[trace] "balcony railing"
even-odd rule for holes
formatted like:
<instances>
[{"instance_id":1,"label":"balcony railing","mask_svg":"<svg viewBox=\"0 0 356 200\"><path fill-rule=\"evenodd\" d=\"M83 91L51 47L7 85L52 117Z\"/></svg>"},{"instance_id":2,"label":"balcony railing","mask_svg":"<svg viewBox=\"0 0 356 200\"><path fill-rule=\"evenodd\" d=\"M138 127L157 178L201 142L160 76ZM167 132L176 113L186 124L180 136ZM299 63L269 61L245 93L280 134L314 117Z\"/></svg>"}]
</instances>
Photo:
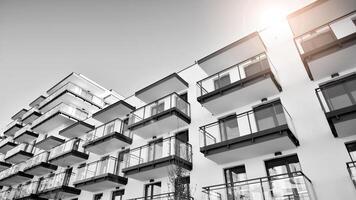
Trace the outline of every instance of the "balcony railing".
<instances>
[{"instance_id":1,"label":"balcony railing","mask_svg":"<svg viewBox=\"0 0 356 200\"><path fill-rule=\"evenodd\" d=\"M132 134L133 135L130 131L126 131L127 129L127 124L126 124L122 121L120 119L116 119L109 122L98 127L86 134L85 141L86 144L95 140L99 138L101 138L116 132L122 134L127 137L132 138Z\"/></svg>"},{"instance_id":2,"label":"balcony railing","mask_svg":"<svg viewBox=\"0 0 356 200\"><path fill-rule=\"evenodd\" d=\"M313 30L296 37L295 38L295 42L299 51L300 55L303 55L328 45L336 41L344 38L356 32L355 26L352 20L356 15L356 10L350 13L334 20L326 24L321 25Z\"/></svg>"},{"instance_id":3,"label":"balcony railing","mask_svg":"<svg viewBox=\"0 0 356 200\"><path fill-rule=\"evenodd\" d=\"M25 167L25 163L21 162L23 163L21 163L14 165L8 169L4 170L5 171L0 172L0 180L4 179L14 174L15 174L20 171L23 171Z\"/></svg>"},{"instance_id":4,"label":"balcony railing","mask_svg":"<svg viewBox=\"0 0 356 200\"><path fill-rule=\"evenodd\" d=\"M60 94L66 90L71 92L94 104L100 107L101 109L104 105L104 101L100 98L89 92L83 89L77 85L71 82L68 82L68 83L62 86L44 100L39 104L39 108L41 108L42 107L55 98Z\"/></svg>"},{"instance_id":5,"label":"balcony railing","mask_svg":"<svg viewBox=\"0 0 356 200\"><path fill-rule=\"evenodd\" d=\"M266 117L260 121L256 119L255 111L252 110L228 117L224 119L205 125L199 128L200 134L200 146L203 147L214 144L222 142L247 135L253 136L253 134L258 132L277 127L284 125L288 125L288 127L296 137L296 134L292 118L288 112L283 105L279 103L275 103L268 119Z\"/></svg>"},{"instance_id":6,"label":"balcony railing","mask_svg":"<svg viewBox=\"0 0 356 200\"><path fill-rule=\"evenodd\" d=\"M4 146L5 145L7 144L5 143L11 142L17 144L19 144L17 142L12 139L12 137L8 137L4 136L7 138L1 139L0 143L0 147Z\"/></svg>"},{"instance_id":7,"label":"balcony railing","mask_svg":"<svg viewBox=\"0 0 356 200\"><path fill-rule=\"evenodd\" d=\"M72 170L65 170L65 171L53 174L51 174L48 176L40 179L39 182L38 193L44 192L62 187L63 186L71 186L72 182L73 182L74 178L73 178L75 174L70 171Z\"/></svg>"},{"instance_id":8,"label":"balcony railing","mask_svg":"<svg viewBox=\"0 0 356 200\"><path fill-rule=\"evenodd\" d=\"M23 123L18 120L15 120L6 125L6 127L4 129L4 133L5 133L11 129L15 126L18 126L19 128L19 129L23 127ZM14 132L10 134L7 135L13 135L14 133Z\"/></svg>"},{"instance_id":9,"label":"balcony railing","mask_svg":"<svg viewBox=\"0 0 356 200\"><path fill-rule=\"evenodd\" d=\"M166 193L154 195L146 197L142 197L129 199L127 200L191 200L195 199L192 197L176 196L177 195L173 192L169 192L171 193Z\"/></svg>"},{"instance_id":10,"label":"balcony railing","mask_svg":"<svg viewBox=\"0 0 356 200\"><path fill-rule=\"evenodd\" d=\"M311 181L301 172L294 172L289 174L284 174L260 178L253 179L231 183L217 185L205 187L203 187L204 199L209 200L239 200L241 199L258 200L316 200L313 187Z\"/></svg>"},{"instance_id":11,"label":"balcony railing","mask_svg":"<svg viewBox=\"0 0 356 200\"><path fill-rule=\"evenodd\" d=\"M177 93L172 93L159 99L142 107L137 109L134 111L130 113L129 120L129 126L133 124L138 123L141 121L149 118L171 109L176 109L178 110L187 116L190 117L190 104L179 96Z\"/></svg>"},{"instance_id":12,"label":"balcony railing","mask_svg":"<svg viewBox=\"0 0 356 200\"><path fill-rule=\"evenodd\" d=\"M260 72L263 72L267 70L270 70L272 65L269 63L267 55L264 53L258 55L239 63L225 69L204 79L197 82L197 87L198 97L214 91L236 82L237 82ZM252 70L246 70L250 68Z\"/></svg>"},{"instance_id":13,"label":"balcony railing","mask_svg":"<svg viewBox=\"0 0 356 200\"><path fill-rule=\"evenodd\" d=\"M169 137L159 141L130 150L127 154L124 155L124 168L126 168L150 162L154 162L156 160L167 157L172 156L176 156L188 162L192 163L192 147L190 143L183 142L179 140L174 137Z\"/></svg>"},{"instance_id":14,"label":"balcony railing","mask_svg":"<svg viewBox=\"0 0 356 200\"><path fill-rule=\"evenodd\" d=\"M64 154L75 150L81 152L86 153L82 146L84 142L83 140L75 138L69 140L62 144L58 146L57 146L50 151L49 160L57 157Z\"/></svg>"},{"instance_id":15,"label":"balcony railing","mask_svg":"<svg viewBox=\"0 0 356 200\"><path fill-rule=\"evenodd\" d=\"M20 187L14 188L14 199L18 199L27 197L33 194L36 194L38 189L39 183L38 181L33 181L28 183L18 186Z\"/></svg>"},{"instance_id":16,"label":"balcony railing","mask_svg":"<svg viewBox=\"0 0 356 200\"><path fill-rule=\"evenodd\" d=\"M117 159L118 158L113 157L109 156L111 157L106 157L103 159L87 164L78 168L76 179L76 181L80 181L86 179L109 173L111 174L123 176L120 171L119 168L119 163Z\"/></svg>"},{"instance_id":17,"label":"balcony railing","mask_svg":"<svg viewBox=\"0 0 356 200\"><path fill-rule=\"evenodd\" d=\"M29 159L25 161L25 165L24 170L31 168L42 163L42 162L47 163L48 161L49 156L49 152L45 151L41 153L40 153Z\"/></svg>"},{"instance_id":18,"label":"balcony railing","mask_svg":"<svg viewBox=\"0 0 356 200\"><path fill-rule=\"evenodd\" d=\"M21 143L23 144L21 144L10 150L6 153L5 159L6 159L16 154L21 151L28 152L28 153L32 153L34 149L34 146L31 144Z\"/></svg>"},{"instance_id":19,"label":"balcony railing","mask_svg":"<svg viewBox=\"0 0 356 200\"><path fill-rule=\"evenodd\" d=\"M353 182L356 188L356 161L352 161L354 162L350 162L346 163L348 171L350 175L351 179Z\"/></svg>"}]
</instances>

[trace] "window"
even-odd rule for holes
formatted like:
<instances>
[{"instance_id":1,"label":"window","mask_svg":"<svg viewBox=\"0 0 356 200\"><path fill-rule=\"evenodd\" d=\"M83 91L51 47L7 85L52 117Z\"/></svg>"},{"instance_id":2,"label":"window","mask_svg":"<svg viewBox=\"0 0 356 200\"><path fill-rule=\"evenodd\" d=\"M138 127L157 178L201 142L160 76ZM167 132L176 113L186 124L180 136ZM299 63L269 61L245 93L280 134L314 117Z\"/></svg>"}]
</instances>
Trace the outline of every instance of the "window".
<instances>
[{"instance_id":1,"label":"window","mask_svg":"<svg viewBox=\"0 0 356 200\"><path fill-rule=\"evenodd\" d=\"M112 200L122 200L123 199L124 191L125 190L115 190L117 191L113 191L112 194Z\"/></svg>"},{"instance_id":2,"label":"window","mask_svg":"<svg viewBox=\"0 0 356 200\"><path fill-rule=\"evenodd\" d=\"M95 194L93 200L103 200L103 193L99 193L101 194Z\"/></svg>"},{"instance_id":3,"label":"window","mask_svg":"<svg viewBox=\"0 0 356 200\"><path fill-rule=\"evenodd\" d=\"M257 129L259 131L260 131L276 127L281 125L286 124L286 119L285 119L283 107L279 101L259 106L254 108L254 113L256 121Z\"/></svg>"},{"instance_id":4,"label":"window","mask_svg":"<svg viewBox=\"0 0 356 200\"><path fill-rule=\"evenodd\" d=\"M164 111L164 102L160 102L162 103L158 103L158 104L151 107L151 116L155 115L163 111Z\"/></svg>"},{"instance_id":5,"label":"window","mask_svg":"<svg viewBox=\"0 0 356 200\"><path fill-rule=\"evenodd\" d=\"M245 191L247 192L248 195L249 187L246 183L246 185L242 184L237 184L241 186L236 186L238 185L234 183L246 180L247 178L245 167L244 165L239 165L241 166L237 166L229 168L224 169L224 176L227 190L227 194L228 198L226 199L244 199L246 195L242 192Z\"/></svg>"},{"instance_id":6,"label":"window","mask_svg":"<svg viewBox=\"0 0 356 200\"><path fill-rule=\"evenodd\" d=\"M149 142L148 147L148 161L152 161L158 159L162 157L162 151L163 143L163 139L162 138Z\"/></svg>"},{"instance_id":7,"label":"window","mask_svg":"<svg viewBox=\"0 0 356 200\"><path fill-rule=\"evenodd\" d=\"M354 142L350 142L345 144L348 152L351 159L351 161L355 162L356 160L356 141L352 141Z\"/></svg>"},{"instance_id":8,"label":"window","mask_svg":"<svg viewBox=\"0 0 356 200\"><path fill-rule=\"evenodd\" d=\"M235 114L219 119L219 125L221 141L224 141L229 140L233 138L239 137L239 130L236 115Z\"/></svg>"},{"instance_id":9,"label":"window","mask_svg":"<svg viewBox=\"0 0 356 200\"><path fill-rule=\"evenodd\" d=\"M230 84L231 83L230 76L229 74L225 74L214 80L214 84L215 90L221 88Z\"/></svg>"},{"instance_id":10,"label":"window","mask_svg":"<svg viewBox=\"0 0 356 200\"><path fill-rule=\"evenodd\" d=\"M161 182L157 182L153 183L147 184L143 187L145 187L145 199L153 199L155 194L156 195L161 194Z\"/></svg>"},{"instance_id":11,"label":"window","mask_svg":"<svg viewBox=\"0 0 356 200\"><path fill-rule=\"evenodd\" d=\"M187 99L188 99L187 93L183 93L176 97L176 108L177 108L184 113L188 115L189 115Z\"/></svg>"},{"instance_id":12,"label":"window","mask_svg":"<svg viewBox=\"0 0 356 200\"><path fill-rule=\"evenodd\" d=\"M175 191L177 195L181 197L181 199L186 199L183 197L190 197L190 177L188 176L184 176L186 177L177 177L175 181Z\"/></svg>"}]
</instances>

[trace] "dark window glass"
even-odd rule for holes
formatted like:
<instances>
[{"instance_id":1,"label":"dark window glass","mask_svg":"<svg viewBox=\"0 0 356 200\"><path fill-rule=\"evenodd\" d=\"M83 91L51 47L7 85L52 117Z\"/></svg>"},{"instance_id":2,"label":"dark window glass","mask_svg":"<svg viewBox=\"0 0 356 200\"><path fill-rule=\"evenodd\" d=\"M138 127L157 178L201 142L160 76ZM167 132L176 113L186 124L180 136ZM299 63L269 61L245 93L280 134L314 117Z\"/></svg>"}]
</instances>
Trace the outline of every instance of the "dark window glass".
<instances>
[{"instance_id":1,"label":"dark window glass","mask_svg":"<svg viewBox=\"0 0 356 200\"><path fill-rule=\"evenodd\" d=\"M231 83L230 76L231 75L228 74L220 76L220 78L219 78L215 80L214 79L214 84L215 90L221 88L230 84Z\"/></svg>"},{"instance_id":2,"label":"dark window glass","mask_svg":"<svg viewBox=\"0 0 356 200\"><path fill-rule=\"evenodd\" d=\"M181 199L184 199L184 197L189 197L190 195L190 177L188 176L184 177L182 177L176 178L175 183L175 190L178 195L182 197Z\"/></svg>"},{"instance_id":3,"label":"dark window glass","mask_svg":"<svg viewBox=\"0 0 356 200\"><path fill-rule=\"evenodd\" d=\"M163 102L161 103L160 103L156 105L151 107L151 116L155 115L163 111L164 111L164 102Z\"/></svg>"},{"instance_id":4,"label":"dark window glass","mask_svg":"<svg viewBox=\"0 0 356 200\"><path fill-rule=\"evenodd\" d=\"M112 194L112 200L122 200L123 199L124 191L125 190L115 190L117 191L113 191Z\"/></svg>"},{"instance_id":5,"label":"dark window glass","mask_svg":"<svg viewBox=\"0 0 356 200\"><path fill-rule=\"evenodd\" d=\"M99 193L101 194L95 194L93 200L103 200L103 193Z\"/></svg>"},{"instance_id":6,"label":"dark window glass","mask_svg":"<svg viewBox=\"0 0 356 200\"><path fill-rule=\"evenodd\" d=\"M245 195L243 191L248 192L248 185L240 184L235 182L245 181L247 178L245 167L244 165L241 166L237 166L225 169L224 170L225 182L227 187L227 191L228 199L231 200L235 199L239 199Z\"/></svg>"},{"instance_id":7,"label":"dark window glass","mask_svg":"<svg viewBox=\"0 0 356 200\"><path fill-rule=\"evenodd\" d=\"M257 126L258 131L260 131L276 127L282 125L286 124L286 119L284 113L283 108L280 102L273 102L275 103L271 103L261 106L259 106L253 109Z\"/></svg>"},{"instance_id":8,"label":"dark window glass","mask_svg":"<svg viewBox=\"0 0 356 200\"><path fill-rule=\"evenodd\" d=\"M356 161L356 141L352 141L354 142L347 143L346 146L348 152L352 161Z\"/></svg>"},{"instance_id":9,"label":"dark window glass","mask_svg":"<svg viewBox=\"0 0 356 200\"><path fill-rule=\"evenodd\" d=\"M145 199L151 199L155 198L152 196L156 195L161 194L161 182L155 182L157 183L152 183L145 185Z\"/></svg>"},{"instance_id":10,"label":"dark window glass","mask_svg":"<svg viewBox=\"0 0 356 200\"><path fill-rule=\"evenodd\" d=\"M321 87L322 92L328 106L331 111L343 108L354 105L356 104L356 80L348 80L343 82L342 82L335 84L334 84L327 86Z\"/></svg>"},{"instance_id":11,"label":"dark window glass","mask_svg":"<svg viewBox=\"0 0 356 200\"><path fill-rule=\"evenodd\" d=\"M184 142L189 142L189 130L183 130L185 131L181 131L175 134L175 138L176 138L181 141Z\"/></svg>"},{"instance_id":12,"label":"dark window glass","mask_svg":"<svg viewBox=\"0 0 356 200\"><path fill-rule=\"evenodd\" d=\"M229 116L219 120L219 124L221 141L225 141L234 138L239 137L239 130L236 115L233 115Z\"/></svg>"}]
</instances>

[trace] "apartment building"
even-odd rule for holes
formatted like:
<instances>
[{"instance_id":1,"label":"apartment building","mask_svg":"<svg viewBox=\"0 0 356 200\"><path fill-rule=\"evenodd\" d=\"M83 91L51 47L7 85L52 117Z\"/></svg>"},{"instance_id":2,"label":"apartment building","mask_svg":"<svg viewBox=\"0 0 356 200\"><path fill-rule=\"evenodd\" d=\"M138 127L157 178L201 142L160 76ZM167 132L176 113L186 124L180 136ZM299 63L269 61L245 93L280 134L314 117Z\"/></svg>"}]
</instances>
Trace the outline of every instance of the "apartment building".
<instances>
[{"instance_id":1,"label":"apartment building","mask_svg":"<svg viewBox=\"0 0 356 200\"><path fill-rule=\"evenodd\" d=\"M262 31L252 33L200 59L193 65L179 72L175 72L145 87L126 98L111 90L106 89L80 74L73 73L66 77L13 116L11 123L6 126L0 144L0 199L8 200L13 199L118 200L165 199L244 200L315 200L356 199L356 193L356 36L356 0L319 0L289 15L289 34L270 37Z\"/></svg>"}]
</instances>

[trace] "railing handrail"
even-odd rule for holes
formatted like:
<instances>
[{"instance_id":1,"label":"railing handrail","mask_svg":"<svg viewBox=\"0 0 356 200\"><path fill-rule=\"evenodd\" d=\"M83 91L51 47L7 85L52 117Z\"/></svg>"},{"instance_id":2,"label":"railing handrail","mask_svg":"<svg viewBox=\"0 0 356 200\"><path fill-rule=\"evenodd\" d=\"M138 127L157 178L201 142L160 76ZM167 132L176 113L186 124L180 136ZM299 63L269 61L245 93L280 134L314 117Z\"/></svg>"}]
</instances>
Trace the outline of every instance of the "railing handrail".
<instances>
[{"instance_id":1,"label":"railing handrail","mask_svg":"<svg viewBox=\"0 0 356 200\"><path fill-rule=\"evenodd\" d=\"M120 118L116 118L112 120L110 120L110 121L100 125L96 127L92 130L87 133L96 132L96 130L102 127L104 127L109 124L118 120L120 121L120 123L124 124L124 120L121 120ZM122 127L119 128L122 129ZM120 131L122 131L121 129Z\"/></svg>"},{"instance_id":2,"label":"railing handrail","mask_svg":"<svg viewBox=\"0 0 356 200\"><path fill-rule=\"evenodd\" d=\"M98 160L93 161L89 163L86 163L82 165L78 166L78 169L87 167L88 166L92 164L101 162L103 161L112 159L116 162L119 160L115 157L110 155L111 156L105 156L105 157Z\"/></svg>"},{"instance_id":3,"label":"railing handrail","mask_svg":"<svg viewBox=\"0 0 356 200\"><path fill-rule=\"evenodd\" d=\"M168 193L164 193L153 195L149 197L144 197L146 196L141 197L128 199L128 200L132 200L147 199L155 199L155 197L159 197L164 196L162 197L166 196L169 197L173 197L175 196L175 192L166 192ZM189 196L188 198L190 199L194 199L193 198Z\"/></svg>"}]
</instances>

